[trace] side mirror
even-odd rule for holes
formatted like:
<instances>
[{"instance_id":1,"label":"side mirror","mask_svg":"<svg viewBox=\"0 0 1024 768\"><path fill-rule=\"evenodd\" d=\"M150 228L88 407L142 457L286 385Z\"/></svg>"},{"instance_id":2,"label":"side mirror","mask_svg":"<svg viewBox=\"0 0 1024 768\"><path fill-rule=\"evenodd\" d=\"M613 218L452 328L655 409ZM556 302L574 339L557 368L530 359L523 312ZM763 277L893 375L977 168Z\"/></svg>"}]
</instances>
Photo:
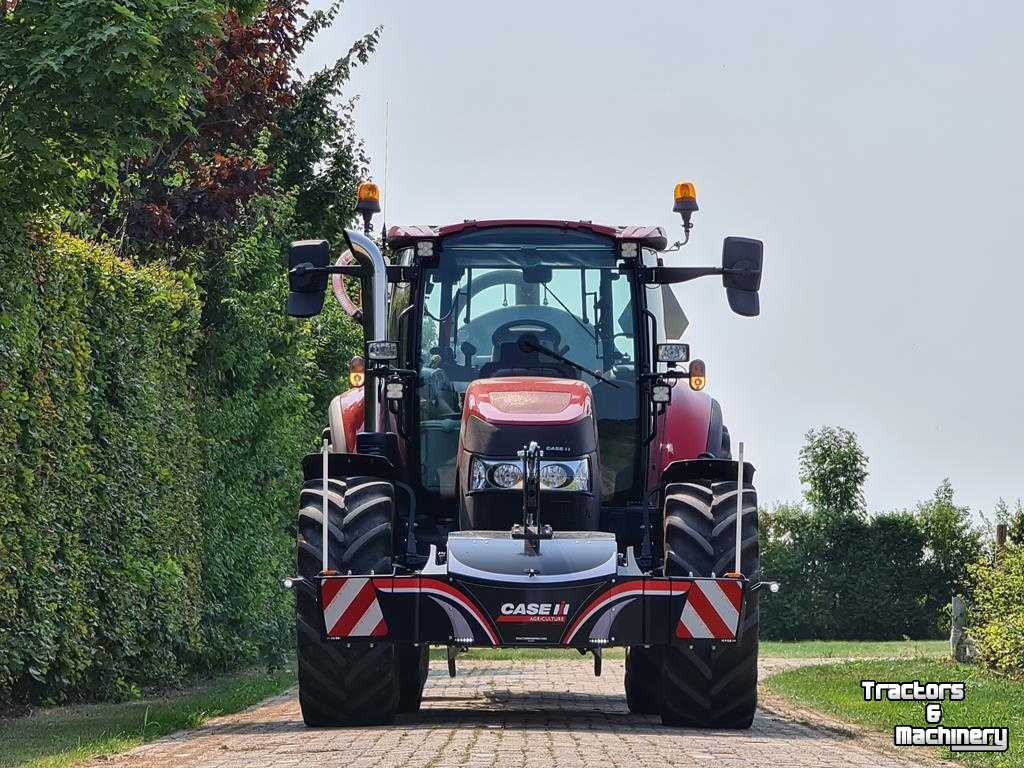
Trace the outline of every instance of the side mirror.
<instances>
[{"instance_id":1,"label":"side mirror","mask_svg":"<svg viewBox=\"0 0 1024 768\"><path fill-rule=\"evenodd\" d=\"M324 272L311 271L317 268L325 268L329 265L330 247L326 240L305 240L291 243L289 247L289 290L287 302L287 313L293 317L305 318L314 316L320 313L323 307L328 275Z\"/></svg>"},{"instance_id":2,"label":"side mirror","mask_svg":"<svg viewBox=\"0 0 1024 768\"><path fill-rule=\"evenodd\" d=\"M723 284L726 288L727 298L731 309L739 315L750 317L759 316L759 301L758 292L760 287L763 258L763 242L755 239L731 236L724 239L722 263L723 271Z\"/></svg>"}]
</instances>

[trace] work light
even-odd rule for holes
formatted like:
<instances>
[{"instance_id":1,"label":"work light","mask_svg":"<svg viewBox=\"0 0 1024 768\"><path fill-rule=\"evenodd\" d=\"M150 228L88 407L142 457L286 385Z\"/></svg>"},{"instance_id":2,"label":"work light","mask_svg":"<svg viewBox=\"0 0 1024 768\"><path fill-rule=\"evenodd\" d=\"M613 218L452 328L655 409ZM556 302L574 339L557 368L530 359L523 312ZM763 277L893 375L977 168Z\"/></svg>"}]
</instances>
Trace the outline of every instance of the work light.
<instances>
[{"instance_id":1,"label":"work light","mask_svg":"<svg viewBox=\"0 0 1024 768\"><path fill-rule=\"evenodd\" d=\"M367 356L370 360L381 361L395 361L398 357L398 343L394 341L371 341L367 343Z\"/></svg>"},{"instance_id":2,"label":"work light","mask_svg":"<svg viewBox=\"0 0 1024 768\"><path fill-rule=\"evenodd\" d=\"M690 350L689 345L685 343L665 343L656 345L656 358L657 362L673 364L681 362L686 362L689 360Z\"/></svg>"}]
</instances>

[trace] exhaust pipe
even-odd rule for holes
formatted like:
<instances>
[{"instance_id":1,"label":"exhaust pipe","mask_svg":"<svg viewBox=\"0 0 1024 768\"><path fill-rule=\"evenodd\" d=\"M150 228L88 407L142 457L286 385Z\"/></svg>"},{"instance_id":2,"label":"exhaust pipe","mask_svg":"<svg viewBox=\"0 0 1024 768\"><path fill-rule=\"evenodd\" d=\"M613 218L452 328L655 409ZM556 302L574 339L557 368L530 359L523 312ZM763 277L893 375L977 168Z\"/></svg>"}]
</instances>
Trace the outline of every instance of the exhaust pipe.
<instances>
[{"instance_id":1,"label":"exhaust pipe","mask_svg":"<svg viewBox=\"0 0 1024 768\"><path fill-rule=\"evenodd\" d=\"M362 321L365 341L386 340L387 304L387 279L386 264L379 248L370 238L361 233L351 230L344 230L344 234L354 259L363 268L362 285ZM368 365L364 386L364 431L369 432L380 432L381 416L379 406L379 384L376 375Z\"/></svg>"}]
</instances>

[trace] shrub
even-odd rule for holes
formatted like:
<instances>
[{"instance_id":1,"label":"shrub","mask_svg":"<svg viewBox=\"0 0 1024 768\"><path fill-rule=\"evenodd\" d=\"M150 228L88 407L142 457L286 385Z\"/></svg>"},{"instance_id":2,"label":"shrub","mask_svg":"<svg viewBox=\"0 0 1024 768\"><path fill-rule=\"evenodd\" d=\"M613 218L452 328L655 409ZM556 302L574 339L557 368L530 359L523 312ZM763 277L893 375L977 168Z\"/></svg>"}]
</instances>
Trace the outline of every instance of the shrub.
<instances>
[{"instance_id":1,"label":"shrub","mask_svg":"<svg viewBox=\"0 0 1024 768\"><path fill-rule=\"evenodd\" d=\"M797 507L780 507L763 519L761 571L765 578L781 581L781 591L762 600L761 632L764 639L894 639L932 636L934 623L925 601L930 571L923 559L923 536L911 515L891 514L862 519L851 515L838 519L826 519Z\"/></svg>"},{"instance_id":2,"label":"shrub","mask_svg":"<svg viewBox=\"0 0 1024 768\"><path fill-rule=\"evenodd\" d=\"M970 613L970 634L977 643L980 663L999 672L1019 675L1024 674L1024 599L1024 546L1006 548L996 559L994 563L980 562L970 569L975 581L974 601Z\"/></svg>"},{"instance_id":3,"label":"shrub","mask_svg":"<svg viewBox=\"0 0 1024 768\"><path fill-rule=\"evenodd\" d=\"M762 601L762 633L769 639L888 639L933 637L948 631L948 607L953 593L969 594L966 565L976 560L981 550L981 535L970 523L969 510L954 504L954 492L948 480L939 485L932 499L917 506L916 514L898 513L867 515L863 491L868 461L854 434L845 428L827 427L809 431L800 454L800 475L807 507L783 505L761 516L762 574L783 583L781 592Z\"/></svg>"}]
</instances>

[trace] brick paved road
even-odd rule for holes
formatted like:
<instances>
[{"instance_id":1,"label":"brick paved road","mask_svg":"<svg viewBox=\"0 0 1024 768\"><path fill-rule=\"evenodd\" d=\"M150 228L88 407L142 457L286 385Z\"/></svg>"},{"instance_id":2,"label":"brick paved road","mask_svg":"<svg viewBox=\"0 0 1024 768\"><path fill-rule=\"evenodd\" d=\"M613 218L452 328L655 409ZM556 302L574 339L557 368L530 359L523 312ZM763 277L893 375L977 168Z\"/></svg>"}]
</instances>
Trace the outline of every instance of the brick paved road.
<instances>
[{"instance_id":1,"label":"brick paved road","mask_svg":"<svg viewBox=\"0 0 1024 768\"><path fill-rule=\"evenodd\" d=\"M294 689L244 713L215 720L202 728L173 735L96 765L130 768L310 768L328 767L373 768L412 766L419 768L484 768L510 766L514 768L664 768L668 766L744 767L749 766L916 766L919 756L883 751L880 740L802 724L780 714L760 711L751 730L742 732L711 732L663 728L654 716L629 715L623 696L623 661L605 660L602 678L595 678L588 661L461 662L457 678L449 679L443 662L433 661L422 711L388 727L309 730L302 725ZM763 674L808 661L763 660Z\"/></svg>"}]
</instances>

